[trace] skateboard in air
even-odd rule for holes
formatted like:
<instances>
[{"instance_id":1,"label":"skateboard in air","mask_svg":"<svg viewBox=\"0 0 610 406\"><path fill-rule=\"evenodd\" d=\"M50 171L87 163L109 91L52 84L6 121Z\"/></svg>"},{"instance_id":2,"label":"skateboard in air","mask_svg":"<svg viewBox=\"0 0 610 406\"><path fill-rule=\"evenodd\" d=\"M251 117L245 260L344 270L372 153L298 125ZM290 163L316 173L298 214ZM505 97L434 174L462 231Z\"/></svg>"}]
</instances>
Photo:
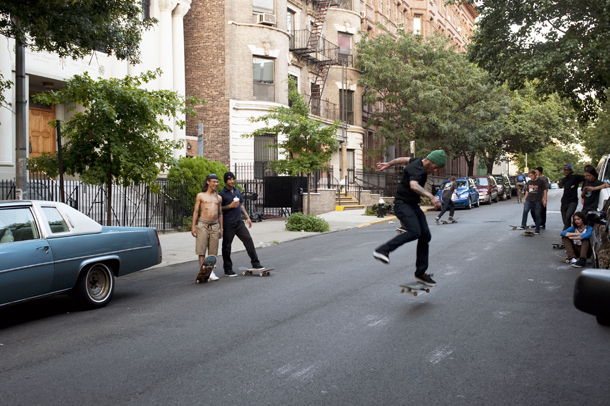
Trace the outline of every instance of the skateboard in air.
<instances>
[{"instance_id":1,"label":"skateboard in air","mask_svg":"<svg viewBox=\"0 0 610 406\"><path fill-rule=\"evenodd\" d=\"M418 295L418 291L423 291L427 293L429 293L432 287L421 283L419 282L413 282L411 283L398 285L401 287L401 293L406 293L404 292L414 295L412 296L416 296Z\"/></svg>"},{"instance_id":2,"label":"skateboard in air","mask_svg":"<svg viewBox=\"0 0 610 406\"><path fill-rule=\"evenodd\" d=\"M563 243L552 243L553 250L554 249L565 249L565 247Z\"/></svg>"},{"instance_id":3,"label":"skateboard in air","mask_svg":"<svg viewBox=\"0 0 610 406\"><path fill-rule=\"evenodd\" d=\"M275 269L273 268L258 268L260 269L255 268L239 267L239 270L243 272L242 273L243 276L248 275L253 275L257 274L262 277L263 276L270 276L269 270L270 271Z\"/></svg>"},{"instance_id":4,"label":"skateboard in air","mask_svg":"<svg viewBox=\"0 0 610 406\"><path fill-rule=\"evenodd\" d=\"M204 259L201 267L199 271L196 279L196 283L206 283L210 281L209 278L212 272L216 266L216 262L217 260L215 256L209 256Z\"/></svg>"}]
</instances>

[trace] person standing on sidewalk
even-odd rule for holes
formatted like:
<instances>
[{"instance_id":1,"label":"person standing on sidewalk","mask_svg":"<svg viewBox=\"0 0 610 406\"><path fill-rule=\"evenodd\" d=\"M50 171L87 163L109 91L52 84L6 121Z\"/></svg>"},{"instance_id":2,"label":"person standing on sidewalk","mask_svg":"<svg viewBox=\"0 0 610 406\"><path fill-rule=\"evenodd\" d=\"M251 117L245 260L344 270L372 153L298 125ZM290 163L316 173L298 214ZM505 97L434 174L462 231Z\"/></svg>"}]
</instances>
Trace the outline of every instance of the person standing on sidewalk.
<instances>
[{"instance_id":1,"label":"person standing on sidewalk","mask_svg":"<svg viewBox=\"0 0 610 406\"><path fill-rule=\"evenodd\" d=\"M527 225L527 217L529 212L533 209L535 222L535 235L540 233L542 207L546 206L547 200L547 196L546 183L537 177L537 173L535 169L529 170L530 180L526 184L526 188L523 211L521 229L526 229Z\"/></svg>"},{"instance_id":2,"label":"person standing on sidewalk","mask_svg":"<svg viewBox=\"0 0 610 406\"><path fill-rule=\"evenodd\" d=\"M201 269L203 262L206 257L206 251L209 256L218 256L218 251L219 239L222 238L223 228L223 216L221 208L222 199L216 192L219 182L217 174L211 174L206 177L205 183L201 192L197 194L192 220L191 234L196 238L196 253L199 257L199 268ZM217 281L218 278L213 271L208 278L212 281Z\"/></svg>"},{"instance_id":3,"label":"person standing on sidewalk","mask_svg":"<svg viewBox=\"0 0 610 406\"><path fill-rule=\"evenodd\" d=\"M381 171L395 165L407 165L404 170L402 178L397 190L394 203L394 213L407 230L375 249L373 257L387 264L390 263L389 254L404 244L417 240L416 268L415 275L416 280L429 286L436 286L436 282L427 274L429 254L429 243L431 239L431 235L425 215L419 205L422 196L428 197L436 210L441 208L440 200L424 188L428 175L445 166L447 156L443 150L432 151L425 159L417 158L401 157L386 163L377 163L377 171Z\"/></svg>"},{"instance_id":4,"label":"person standing on sidewalk","mask_svg":"<svg viewBox=\"0 0 610 406\"><path fill-rule=\"evenodd\" d=\"M450 214L448 220L450 222L456 222L453 218L454 213L455 209L455 204L452 198L455 193L456 199L458 198L457 189L456 176L452 176L450 182L445 183L442 194L443 206L441 213L435 218L435 222L440 225L440 221L445 212L450 208Z\"/></svg>"},{"instance_id":5,"label":"person standing on sidewalk","mask_svg":"<svg viewBox=\"0 0 610 406\"><path fill-rule=\"evenodd\" d=\"M564 230L571 227L572 217L576 210L578 203L578 190L579 184L585 180L585 176L578 174L573 174L572 166L570 164L566 164L563 169L565 177L559 181L559 185L564 189L561 201L561 206L560 210L564 226Z\"/></svg>"},{"instance_id":6,"label":"person standing on sidewalk","mask_svg":"<svg viewBox=\"0 0 610 406\"><path fill-rule=\"evenodd\" d=\"M253 241L248 230L242 220L242 212L245 217L248 224L248 228L252 228L252 222L245 209L242 204L243 200L241 193L235 186L235 175L231 172L226 172L224 175L225 188L219 193L222 199L222 208L224 220L224 236L222 246L223 267L226 277L234 277L238 275L232 269L231 253L232 241L236 235L243 243L250 258L252 268L259 269L263 268L258 258Z\"/></svg>"}]
</instances>

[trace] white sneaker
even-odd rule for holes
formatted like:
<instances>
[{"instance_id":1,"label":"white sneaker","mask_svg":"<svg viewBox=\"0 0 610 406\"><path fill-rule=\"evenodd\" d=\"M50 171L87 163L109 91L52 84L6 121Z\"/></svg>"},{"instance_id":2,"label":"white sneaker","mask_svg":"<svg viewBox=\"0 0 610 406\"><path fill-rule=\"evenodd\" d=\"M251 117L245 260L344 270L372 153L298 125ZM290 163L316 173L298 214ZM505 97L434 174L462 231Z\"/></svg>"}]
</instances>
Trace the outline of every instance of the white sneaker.
<instances>
[{"instance_id":1,"label":"white sneaker","mask_svg":"<svg viewBox=\"0 0 610 406\"><path fill-rule=\"evenodd\" d=\"M213 270L209 277L209 280L212 281L218 281L219 279L215 274Z\"/></svg>"},{"instance_id":2,"label":"white sneaker","mask_svg":"<svg viewBox=\"0 0 610 406\"><path fill-rule=\"evenodd\" d=\"M578 260L576 258L572 258L570 261L570 265L575 264Z\"/></svg>"}]
</instances>

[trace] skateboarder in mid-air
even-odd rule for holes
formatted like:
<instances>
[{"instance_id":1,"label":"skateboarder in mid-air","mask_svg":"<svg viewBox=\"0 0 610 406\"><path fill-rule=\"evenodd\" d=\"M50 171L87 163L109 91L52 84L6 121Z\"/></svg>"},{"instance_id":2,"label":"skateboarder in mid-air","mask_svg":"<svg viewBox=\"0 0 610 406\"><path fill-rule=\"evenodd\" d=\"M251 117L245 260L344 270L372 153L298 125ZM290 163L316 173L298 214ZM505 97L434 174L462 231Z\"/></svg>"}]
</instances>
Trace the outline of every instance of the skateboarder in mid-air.
<instances>
[{"instance_id":1,"label":"skateboarder in mid-air","mask_svg":"<svg viewBox=\"0 0 610 406\"><path fill-rule=\"evenodd\" d=\"M406 164L394 201L394 210L395 214L407 230L380 246L374 252L374 257L389 265L389 254L404 244L417 239L417 252L415 277L417 281L430 286L436 286L436 282L425 272L428 268L429 246L431 235L425 215L419 205L422 196L428 197L436 209L441 209L440 200L424 188L427 180L427 176L445 165L447 156L443 150L435 150L424 159L418 158L401 157L386 163L377 163L377 171L382 171L394 165Z\"/></svg>"}]
</instances>

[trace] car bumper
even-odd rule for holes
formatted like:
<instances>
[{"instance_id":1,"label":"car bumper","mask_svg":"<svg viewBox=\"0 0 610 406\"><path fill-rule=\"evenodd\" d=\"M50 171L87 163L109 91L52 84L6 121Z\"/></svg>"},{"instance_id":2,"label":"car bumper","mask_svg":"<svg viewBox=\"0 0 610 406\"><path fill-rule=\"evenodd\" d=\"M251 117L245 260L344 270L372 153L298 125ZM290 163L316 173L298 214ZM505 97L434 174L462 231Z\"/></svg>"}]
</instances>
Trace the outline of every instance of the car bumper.
<instances>
[{"instance_id":1,"label":"car bumper","mask_svg":"<svg viewBox=\"0 0 610 406\"><path fill-rule=\"evenodd\" d=\"M610 271L601 269L589 269L581 272L576 279L574 291L574 304L577 309L596 316L605 317L610 317L610 306L607 305L610 301Z\"/></svg>"}]
</instances>

